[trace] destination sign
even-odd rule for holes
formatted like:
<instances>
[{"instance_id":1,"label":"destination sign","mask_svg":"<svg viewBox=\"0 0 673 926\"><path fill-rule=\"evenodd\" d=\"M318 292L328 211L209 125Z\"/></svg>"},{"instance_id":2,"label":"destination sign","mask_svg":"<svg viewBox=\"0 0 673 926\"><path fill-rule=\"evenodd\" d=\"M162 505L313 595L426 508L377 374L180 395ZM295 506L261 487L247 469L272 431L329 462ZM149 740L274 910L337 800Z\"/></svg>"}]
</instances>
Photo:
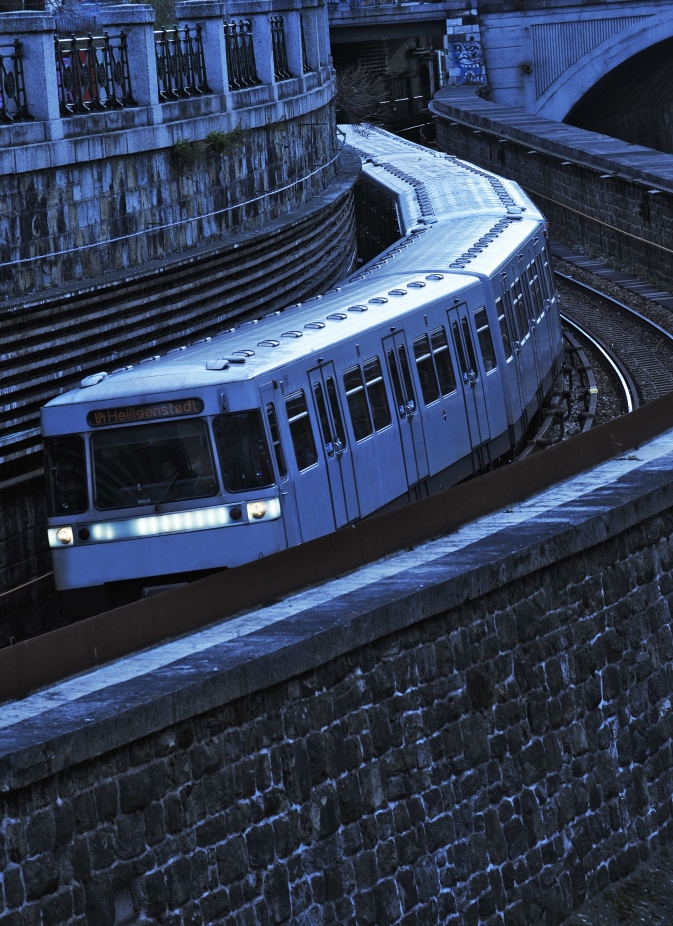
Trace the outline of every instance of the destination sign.
<instances>
[{"instance_id":1,"label":"destination sign","mask_svg":"<svg viewBox=\"0 0 673 926\"><path fill-rule=\"evenodd\" d=\"M160 403L91 410L87 415L87 423L93 427L97 427L154 421L183 416L197 414L203 411L204 403L200 398L189 398Z\"/></svg>"}]
</instances>

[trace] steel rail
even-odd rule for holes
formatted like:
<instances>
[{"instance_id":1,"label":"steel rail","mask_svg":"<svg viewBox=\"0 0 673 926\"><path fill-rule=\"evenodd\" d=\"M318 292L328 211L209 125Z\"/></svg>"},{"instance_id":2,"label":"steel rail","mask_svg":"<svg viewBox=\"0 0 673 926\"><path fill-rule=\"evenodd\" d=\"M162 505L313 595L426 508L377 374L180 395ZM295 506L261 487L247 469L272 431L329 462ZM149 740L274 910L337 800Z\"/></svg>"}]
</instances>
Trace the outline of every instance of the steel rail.
<instances>
[{"instance_id":1,"label":"steel rail","mask_svg":"<svg viewBox=\"0 0 673 926\"><path fill-rule=\"evenodd\" d=\"M563 322L571 327L582 337L589 342L598 350L610 367L617 379L623 391L628 414L640 405L636 388L627 369L603 342L561 311L560 316Z\"/></svg>"}]
</instances>

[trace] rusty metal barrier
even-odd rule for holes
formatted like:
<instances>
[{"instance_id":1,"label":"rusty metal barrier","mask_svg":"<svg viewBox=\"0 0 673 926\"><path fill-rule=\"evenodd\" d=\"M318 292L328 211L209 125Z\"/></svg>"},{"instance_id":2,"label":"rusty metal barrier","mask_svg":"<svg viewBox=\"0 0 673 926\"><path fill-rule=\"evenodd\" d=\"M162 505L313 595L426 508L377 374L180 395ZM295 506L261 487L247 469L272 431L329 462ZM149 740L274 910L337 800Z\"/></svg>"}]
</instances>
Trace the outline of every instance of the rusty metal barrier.
<instances>
[{"instance_id":1,"label":"rusty metal barrier","mask_svg":"<svg viewBox=\"0 0 673 926\"><path fill-rule=\"evenodd\" d=\"M392 553L452 531L470 521L517 502L635 447L673 426L673 392L647 404L632 412L537 454L397 510L374 517L321 538L231 570L227 570L173 590L79 622L0 650L0 700L10 699L158 643L223 620L306 587L326 581Z\"/></svg>"}]
</instances>

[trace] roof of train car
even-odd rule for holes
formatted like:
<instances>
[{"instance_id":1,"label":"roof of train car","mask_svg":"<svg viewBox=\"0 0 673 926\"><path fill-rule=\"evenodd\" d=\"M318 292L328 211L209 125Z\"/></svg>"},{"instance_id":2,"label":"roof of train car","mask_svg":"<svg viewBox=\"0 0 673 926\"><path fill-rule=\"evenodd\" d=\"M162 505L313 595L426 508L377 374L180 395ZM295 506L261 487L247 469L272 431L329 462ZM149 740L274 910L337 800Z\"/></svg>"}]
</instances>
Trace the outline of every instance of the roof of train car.
<instances>
[{"instance_id":1,"label":"roof of train car","mask_svg":"<svg viewBox=\"0 0 673 926\"><path fill-rule=\"evenodd\" d=\"M400 195L404 237L367 266L328 293L254 321L248 321L212 337L106 377L94 386L71 390L51 400L49 407L110 400L154 393L168 394L190 388L245 381L274 370L302 357L319 352L369 330L476 283L478 275L492 275L531 233L531 221L540 222L543 217L517 186L453 158L447 158L378 129L361 138L349 126L348 133L363 158L365 175ZM206 371L206 362L236 355L236 351L254 351L245 363L231 364L227 370ZM395 170L423 185L422 197L410 180L398 177ZM342 320L327 320L327 316L340 311L347 316ZM317 330L304 327L312 322L323 322L326 327ZM365 304L367 312L348 311L349 306ZM415 279L425 284L422 288L407 287ZM432 273L443 275L441 279L426 279ZM396 289L405 291L404 296L389 293ZM300 332L302 337L287 336L291 331ZM388 301L376 304L369 300L382 298Z\"/></svg>"}]
</instances>

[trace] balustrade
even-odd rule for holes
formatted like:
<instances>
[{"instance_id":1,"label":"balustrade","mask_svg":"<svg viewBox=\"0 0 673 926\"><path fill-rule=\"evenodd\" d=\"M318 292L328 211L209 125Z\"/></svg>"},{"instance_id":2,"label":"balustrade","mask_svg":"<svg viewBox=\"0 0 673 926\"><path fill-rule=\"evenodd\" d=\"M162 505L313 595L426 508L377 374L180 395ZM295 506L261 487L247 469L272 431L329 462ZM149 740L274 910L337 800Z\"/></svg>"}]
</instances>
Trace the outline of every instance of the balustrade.
<instances>
[{"instance_id":1,"label":"balustrade","mask_svg":"<svg viewBox=\"0 0 673 926\"><path fill-rule=\"evenodd\" d=\"M257 73L251 23L244 20L237 22L232 21L224 24L226 43L229 89L233 91L260 84Z\"/></svg>"},{"instance_id":2,"label":"balustrade","mask_svg":"<svg viewBox=\"0 0 673 926\"><path fill-rule=\"evenodd\" d=\"M274 68L274 76L277 81L288 79L292 76L289 71L286 46L284 24L284 20L282 16L271 16L271 34Z\"/></svg>"},{"instance_id":3,"label":"balustrade","mask_svg":"<svg viewBox=\"0 0 673 926\"><path fill-rule=\"evenodd\" d=\"M301 51L302 55L302 69L304 74L310 73L311 69L308 63L308 58L306 46L304 23L304 18L302 14L300 14Z\"/></svg>"},{"instance_id":4,"label":"balustrade","mask_svg":"<svg viewBox=\"0 0 673 926\"><path fill-rule=\"evenodd\" d=\"M207 80L201 32L201 28L198 24L193 30L188 25L183 28L163 29L154 32L157 73L160 100L165 101L199 95L211 92Z\"/></svg>"},{"instance_id":5,"label":"balustrade","mask_svg":"<svg viewBox=\"0 0 673 926\"><path fill-rule=\"evenodd\" d=\"M10 43L4 44L0 43L0 123L9 123L28 120L32 118L28 110L27 103L23 70L22 43L17 39Z\"/></svg>"},{"instance_id":6,"label":"balustrade","mask_svg":"<svg viewBox=\"0 0 673 926\"><path fill-rule=\"evenodd\" d=\"M54 38L59 107L61 115L66 117L71 115L137 105L133 98L130 75L126 34L122 32L117 36L110 36L107 32L100 36L89 35L85 37L73 35L67 39Z\"/></svg>"}]
</instances>

